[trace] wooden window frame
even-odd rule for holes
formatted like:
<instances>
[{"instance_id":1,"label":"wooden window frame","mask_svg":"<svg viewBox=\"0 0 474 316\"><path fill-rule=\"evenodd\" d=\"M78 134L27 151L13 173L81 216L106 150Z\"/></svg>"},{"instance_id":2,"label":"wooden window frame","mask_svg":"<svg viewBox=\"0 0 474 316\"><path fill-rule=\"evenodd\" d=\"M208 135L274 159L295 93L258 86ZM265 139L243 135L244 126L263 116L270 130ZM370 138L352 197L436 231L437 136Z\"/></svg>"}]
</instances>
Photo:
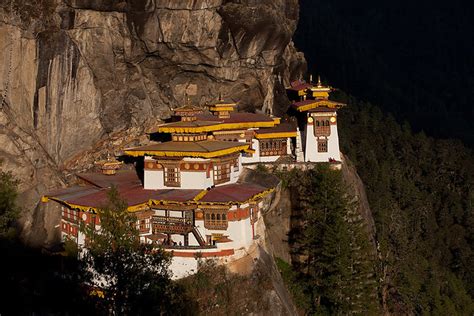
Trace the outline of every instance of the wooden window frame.
<instances>
[{"instance_id":1,"label":"wooden window frame","mask_svg":"<svg viewBox=\"0 0 474 316\"><path fill-rule=\"evenodd\" d=\"M176 166L164 166L163 177L164 175L164 182L165 186L172 187L180 187L180 170L178 165ZM170 175L172 175L171 179Z\"/></svg>"},{"instance_id":2,"label":"wooden window frame","mask_svg":"<svg viewBox=\"0 0 474 316\"><path fill-rule=\"evenodd\" d=\"M331 128L329 118L323 117L317 117L319 118L314 118L314 135L317 137L326 136L326 137L331 135Z\"/></svg>"},{"instance_id":3,"label":"wooden window frame","mask_svg":"<svg viewBox=\"0 0 474 316\"><path fill-rule=\"evenodd\" d=\"M322 138L317 140L317 149L319 153L327 153L328 151L328 139Z\"/></svg>"},{"instance_id":4,"label":"wooden window frame","mask_svg":"<svg viewBox=\"0 0 474 316\"><path fill-rule=\"evenodd\" d=\"M260 156L281 156L286 155L287 151L287 139L270 139L268 140L260 140Z\"/></svg>"},{"instance_id":5,"label":"wooden window frame","mask_svg":"<svg viewBox=\"0 0 474 316\"><path fill-rule=\"evenodd\" d=\"M148 233L150 230L150 221L147 219L139 219L137 225L139 227L137 227L140 233Z\"/></svg>"},{"instance_id":6,"label":"wooden window frame","mask_svg":"<svg viewBox=\"0 0 474 316\"><path fill-rule=\"evenodd\" d=\"M213 167L214 180L214 184L220 184L222 183L229 182L231 177L231 169L232 165L231 161L222 161L224 162L215 163Z\"/></svg>"},{"instance_id":7,"label":"wooden window frame","mask_svg":"<svg viewBox=\"0 0 474 316\"><path fill-rule=\"evenodd\" d=\"M228 220L227 209L210 209L208 210L204 210L204 226L206 229L215 230L227 230L228 226Z\"/></svg>"}]
</instances>

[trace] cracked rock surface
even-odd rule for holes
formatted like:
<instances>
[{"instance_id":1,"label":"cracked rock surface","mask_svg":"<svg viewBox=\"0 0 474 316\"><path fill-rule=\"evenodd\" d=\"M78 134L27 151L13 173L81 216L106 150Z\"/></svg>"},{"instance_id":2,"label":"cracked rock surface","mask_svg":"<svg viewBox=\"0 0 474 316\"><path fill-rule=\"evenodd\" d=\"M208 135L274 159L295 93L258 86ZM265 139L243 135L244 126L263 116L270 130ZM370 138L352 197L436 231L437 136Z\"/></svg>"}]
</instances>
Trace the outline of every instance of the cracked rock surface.
<instances>
[{"instance_id":1,"label":"cracked rock surface","mask_svg":"<svg viewBox=\"0 0 474 316\"><path fill-rule=\"evenodd\" d=\"M0 157L3 161L3 168L11 171L21 182L22 225L24 238L32 244L40 245L57 237L59 233L52 210L54 205L39 203L41 195L49 190L66 185L74 173L91 167L94 161L124 147L142 144L147 140L144 134L147 129L170 115L170 109L184 104L188 97L193 104L202 104L216 100L220 94L237 102L239 110L273 112L276 116L284 113L289 103L284 94L284 86L301 76L306 66L303 55L297 52L291 40L298 18L298 0L39 0L35 1L5 0L0 3L0 97L6 96L0 114Z\"/></svg>"}]
</instances>

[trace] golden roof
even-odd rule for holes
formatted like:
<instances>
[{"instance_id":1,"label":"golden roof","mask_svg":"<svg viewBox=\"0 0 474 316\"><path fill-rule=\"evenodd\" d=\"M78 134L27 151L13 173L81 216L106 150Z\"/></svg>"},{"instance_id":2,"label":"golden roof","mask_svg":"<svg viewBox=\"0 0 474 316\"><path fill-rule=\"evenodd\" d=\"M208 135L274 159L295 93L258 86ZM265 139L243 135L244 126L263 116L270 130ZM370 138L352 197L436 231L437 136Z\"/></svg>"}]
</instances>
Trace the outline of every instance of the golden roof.
<instances>
[{"instance_id":1,"label":"golden roof","mask_svg":"<svg viewBox=\"0 0 474 316\"><path fill-rule=\"evenodd\" d=\"M204 140L206 141L190 142L180 142L172 141L134 148L126 149L125 152L128 155L137 157L140 156L146 156L181 157L191 157L212 158L247 150L250 145L242 142L235 142L211 140Z\"/></svg>"},{"instance_id":2,"label":"golden roof","mask_svg":"<svg viewBox=\"0 0 474 316\"><path fill-rule=\"evenodd\" d=\"M292 105L297 111L302 112L306 111L320 107L325 107L335 109L335 110L345 105L346 104L330 100L322 99L309 99L311 100L306 100L294 103Z\"/></svg>"},{"instance_id":3,"label":"golden roof","mask_svg":"<svg viewBox=\"0 0 474 316\"><path fill-rule=\"evenodd\" d=\"M330 92L332 91L332 87L328 86L323 86L321 82L320 76L318 76L318 82L316 86L311 87L311 91L316 92Z\"/></svg>"},{"instance_id":4,"label":"golden roof","mask_svg":"<svg viewBox=\"0 0 474 316\"><path fill-rule=\"evenodd\" d=\"M225 119L209 116L208 117L201 115L208 120L199 120L200 116L197 116L197 120L193 121L184 121L169 123L158 126L158 132L163 133L198 133L218 131L224 130L245 129L251 128L272 127L280 123L280 118L272 118L258 114L246 113L236 113ZM210 119L216 119L211 121Z\"/></svg>"}]
</instances>

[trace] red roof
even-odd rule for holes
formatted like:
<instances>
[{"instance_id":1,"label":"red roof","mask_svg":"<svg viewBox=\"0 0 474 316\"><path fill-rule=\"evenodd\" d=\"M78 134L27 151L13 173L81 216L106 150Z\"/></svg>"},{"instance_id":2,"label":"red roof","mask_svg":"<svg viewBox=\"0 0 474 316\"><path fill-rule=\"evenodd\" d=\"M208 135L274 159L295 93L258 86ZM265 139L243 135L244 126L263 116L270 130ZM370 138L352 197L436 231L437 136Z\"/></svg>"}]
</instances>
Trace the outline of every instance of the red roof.
<instances>
[{"instance_id":1,"label":"red roof","mask_svg":"<svg viewBox=\"0 0 474 316\"><path fill-rule=\"evenodd\" d=\"M310 88L314 86L312 85L307 83L301 82L296 82L298 83L293 82L290 88L286 89L288 90L297 91L305 90Z\"/></svg>"},{"instance_id":2,"label":"red roof","mask_svg":"<svg viewBox=\"0 0 474 316\"><path fill-rule=\"evenodd\" d=\"M220 118L217 116L209 114L201 114L196 116L197 120L212 121L217 121L225 123L232 123L255 122L271 122L274 120L267 115L258 113L246 113L240 112L242 113L230 113L230 118Z\"/></svg>"},{"instance_id":3,"label":"red roof","mask_svg":"<svg viewBox=\"0 0 474 316\"><path fill-rule=\"evenodd\" d=\"M51 192L45 196L54 200L72 205L91 208L100 208L108 204L108 194L112 183L116 185L120 197L125 200L128 206L133 206L146 203L152 200L183 203L184 202L191 202L203 190L197 189L171 189L149 190L144 189L137 176L132 176L133 171L123 171L115 175L109 176L100 174L86 173L78 176L92 184L87 186L76 186ZM247 201L258 194L268 190L266 187L250 183L235 183L212 188L198 201L204 203L208 202L223 203L234 202L241 203Z\"/></svg>"},{"instance_id":4,"label":"red roof","mask_svg":"<svg viewBox=\"0 0 474 316\"><path fill-rule=\"evenodd\" d=\"M91 184L100 188L109 188L115 185L117 188L122 187L137 186L135 185L142 184L135 170L118 170L115 175L105 175L101 173L87 173L77 174L76 176L81 179Z\"/></svg>"},{"instance_id":5,"label":"red roof","mask_svg":"<svg viewBox=\"0 0 474 316\"><path fill-rule=\"evenodd\" d=\"M117 177L120 174L109 176L89 173L78 175L81 179L85 179L95 186L76 186L64 189L57 190L46 195L47 197L70 204L94 208L99 208L107 204L108 200L108 192L112 182L117 188L120 197L126 201L128 206L132 206L148 202L150 200L154 200L180 202L185 202L193 200L195 196L199 194L202 190L175 189L149 190L145 190L142 185L137 176L132 176L133 171L124 172L122 177ZM129 182L126 180L125 174L126 172ZM104 187L97 187L102 184ZM116 181L112 181L116 176Z\"/></svg>"},{"instance_id":6,"label":"red roof","mask_svg":"<svg viewBox=\"0 0 474 316\"><path fill-rule=\"evenodd\" d=\"M298 107L314 103L316 103L320 100L308 99L307 100L296 102L292 104L293 107L298 108Z\"/></svg>"},{"instance_id":7,"label":"red roof","mask_svg":"<svg viewBox=\"0 0 474 316\"><path fill-rule=\"evenodd\" d=\"M274 127L268 128L261 128L255 131L258 134L279 133L290 132L296 132L297 128L293 125L289 123L283 123Z\"/></svg>"},{"instance_id":8,"label":"red roof","mask_svg":"<svg viewBox=\"0 0 474 316\"><path fill-rule=\"evenodd\" d=\"M317 99L307 99L307 100L296 102L291 105L295 108L298 108L303 106L311 104L315 104L315 105L321 102L321 103L326 104L332 104L336 107L339 107L344 105L344 104L339 102L323 99L325 100ZM324 106L319 106L322 108L324 108Z\"/></svg>"},{"instance_id":9,"label":"red roof","mask_svg":"<svg viewBox=\"0 0 474 316\"><path fill-rule=\"evenodd\" d=\"M256 184L246 183L238 183L234 184L231 184L215 187L208 191L206 195L198 201L201 202L244 202L250 199L254 196L269 189L262 186Z\"/></svg>"},{"instance_id":10,"label":"red roof","mask_svg":"<svg viewBox=\"0 0 474 316\"><path fill-rule=\"evenodd\" d=\"M295 80L290 83L290 88L288 88L288 90L292 90L297 91L307 89L313 87L313 85L304 81L300 80Z\"/></svg>"}]
</instances>

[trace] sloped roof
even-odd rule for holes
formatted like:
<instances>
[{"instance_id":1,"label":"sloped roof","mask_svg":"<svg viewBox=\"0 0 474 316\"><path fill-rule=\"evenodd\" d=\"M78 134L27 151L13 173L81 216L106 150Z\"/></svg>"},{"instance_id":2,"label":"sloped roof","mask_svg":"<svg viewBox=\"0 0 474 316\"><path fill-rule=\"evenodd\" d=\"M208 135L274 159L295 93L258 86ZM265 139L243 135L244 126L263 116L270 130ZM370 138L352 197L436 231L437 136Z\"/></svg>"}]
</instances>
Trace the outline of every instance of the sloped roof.
<instances>
[{"instance_id":1,"label":"sloped roof","mask_svg":"<svg viewBox=\"0 0 474 316\"><path fill-rule=\"evenodd\" d=\"M141 209L149 205L163 203L188 203L197 205L202 204L231 204L242 203L250 201L270 193L274 189L250 183L236 183L214 187L208 190L190 189L171 189L149 190L144 189L141 185L126 185L118 188L119 195L128 205L130 211ZM100 188L92 186L76 186L55 191L44 196L47 198L66 205L72 208L86 211L99 209L107 205L109 200L108 196L109 188Z\"/></svg>"},{"instance_id":2,"label":"sloped roof","mask_svg":"<svg viewBox=\"0 0 474 316\"><path fill-rule=\"evenodd\" d=\"M208 191L199 201L203 203L225 203L234 202L241 203L245 202L254 198L258 195L264 194L273 189L270 189L256 184L248 183L234 183L236 184L231 184L215 187Z\"/></svg>"},{"instance_id":3,"label":"sloped roof","mask_svg":"<svg viewBox=\"0 0 474 316\"><path fill-rule=\"evenodd\" d=\"M180 189L145 190L141 185L132 186L129 185L118 188L119 195L127 204L130 207L148 204L151 200L156 201L176 202L181 203L191 201L203 190ZM104 206L108 203L108 192L111 190L107 188L99 188L91 186L76 186L56 191L44 196L50 199L65 204L73 208L79 208L85 210L94 209L98 209Z\"/></svg>"},{"instance_id":4,"label":"sloped roof","mask_svg":"<svg viewBox=\"0 0 474 316\"><path fill-rule=\"evenodd\" d=\"M315 108L320 107L338 108L345 105L342 103L330 100L322 99L307 99L307 100L296 102L292 104L292 107L301 112L307 111Z\"/></svg>"},{"instance_id":5,"label":"sloped roof","mask_svg":"<svg viewBox=\"0 0 474 316\"><path fill-rule=\"evenodd\" d=\"M210 158L241 151L248 149L249 145L241 142L236 142L212 140L203 140L205 141L187 142L180 142L172 141L134 148L126 149L125 153L132 156L142 156L146 155L155 156L195 157Z\"/></svg>"},{"instance_id":6,"label":"sloped roof","mask_svg":"<svg viewBox=\"0 0 474 316\"><path fill-rule=\"evenodd\" d=\"M80 179L86 182L99 188L109 188L113 186L117 187L132 186L140 185L141 183L135 170L118 170L115 175L105 175L101 173L94 172L78 174L76 176Z\"/></svg>"},{"instance_id":7,"label":"sloped roof","mask_svg":"<svg viewBox=\"0 0 474 316\"><path fill-rule=\"evenodd\" d=\"M286 89L288 90L299 91L308 89L309 88L313 87L313 85L304 81L298 80L297 80L290 83L290 87Z\"/></svg>"},{"instance_id":8,"label":"sloped roof","mask_svg":"<svg viewBox=\"0 0 474 316\"><path fill-rule=\"evenodd\" d=\"M281 138L296 137L297 130L295 126L289 123L283 123L281 124L271 128L262 128L255 131L257 140L258 139L267 138Z\"/></svg>"},{"instance_id":9,"label":"sloped roof","mask_svg":"<svg viewBox=\"0 0 474 316\"><path fill-rule=\"evenodd\" d=\"M195 117L199 120L206 121L216 121L224 123L237 123L260 122L273 122L275 118L272 118L267 115L259 113L250 113L239 112L235 113L230 113L230 118L220 118L217 116L210 114L200 114Z\"/></svg>"}]
</instances>

